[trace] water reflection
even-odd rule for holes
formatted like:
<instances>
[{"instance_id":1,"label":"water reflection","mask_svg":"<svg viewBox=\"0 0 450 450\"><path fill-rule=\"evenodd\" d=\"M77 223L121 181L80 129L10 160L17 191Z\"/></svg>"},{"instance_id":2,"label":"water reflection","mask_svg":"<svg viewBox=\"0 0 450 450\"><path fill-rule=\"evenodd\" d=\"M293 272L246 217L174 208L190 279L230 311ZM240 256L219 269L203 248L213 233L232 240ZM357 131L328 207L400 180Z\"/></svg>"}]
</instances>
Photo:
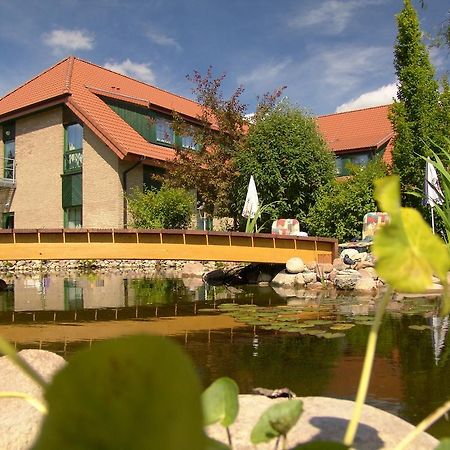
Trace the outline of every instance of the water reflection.
<instances>
[{"instance_id":1,"label":"water reflection","mask_svg":"<svg viewBox=\"0 0 450 450\"><path fill-rule=\"evenodd\" d=\"M164 279L133 274L85 274L80 276L63 274L50 276L21 276L9 280L9 290L0 293L0 332L19 347L38 347L58 352L66 356L95 340L135 332L148 332L174 335L192 357L205 385L224 374L236 379L242 392L250 392L253 387L288 387L301 396L319 395L350 399L354 398L362 365L369 328L361 322L345 332L344 338L328 340L314 336L264 330L256 326L249 327L238 324L230 317L211 312L221 303L232 302L265 306L289 305L301 308L306 318L356 322L356 317L371 316L374 310L374 300L317 291L294 291L291 296L268 287L251 286L244 288L207 287L198 279ZM430 299L410 299L391 303L381 328L368 402L416 423L450 397L450 350L447 318L436 317L436 303ZM450 425L442 419L432 430L439 436L450 435ZM411 325L430 325L422 330L410 329Z\"/></svg>"}]
</instances>

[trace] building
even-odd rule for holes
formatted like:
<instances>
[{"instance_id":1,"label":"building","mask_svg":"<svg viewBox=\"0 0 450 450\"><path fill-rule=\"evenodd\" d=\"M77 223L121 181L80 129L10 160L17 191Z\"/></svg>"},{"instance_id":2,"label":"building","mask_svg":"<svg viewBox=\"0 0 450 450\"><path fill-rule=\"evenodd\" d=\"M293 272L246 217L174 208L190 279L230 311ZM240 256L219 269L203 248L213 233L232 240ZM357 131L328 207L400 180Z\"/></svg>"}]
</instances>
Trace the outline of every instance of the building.
<instances>
[{"instance_id":1,"label":"building","mask_svg":"<svg viewBox=\"0 0 450 450\"><path fill-rule=\"evenodd\" d=\"M200 104L74 57L68 57L0 99L0 147L4 152L0 162L0 206L2 214L2 226L8 228L53 228L74 227L97 228L122 228L128 226L127 210L124 195L134 188L157 186L158 181L154 178L175 155L174 145L195 151L197 146L189 132L177 136L170 121L174 110L192 127L199 126ZM345 174L345 162L350 160L360 164L367 162L373 155L383 151L388 162L392 131L387 116L387 106L345 113L322 116L317 119L319 126L331 148L336 154L339 174Z\"/></svg>"},{"instance_id":2,"label":"building","mask_svg":"<svg viewBox=\"0 0 450 450\"><path fill-rule=\"evenodd\" d=\"M317 118L318 126L329 146L336 156L337 173L341 176L349 174L346 166L349 162L359 165L365 165L371 159L378 155L382 157L386 164L391 165L394 133L388 117L389 104L375 107L352 111L321 116Z\"/></svg>"}]
</instances>

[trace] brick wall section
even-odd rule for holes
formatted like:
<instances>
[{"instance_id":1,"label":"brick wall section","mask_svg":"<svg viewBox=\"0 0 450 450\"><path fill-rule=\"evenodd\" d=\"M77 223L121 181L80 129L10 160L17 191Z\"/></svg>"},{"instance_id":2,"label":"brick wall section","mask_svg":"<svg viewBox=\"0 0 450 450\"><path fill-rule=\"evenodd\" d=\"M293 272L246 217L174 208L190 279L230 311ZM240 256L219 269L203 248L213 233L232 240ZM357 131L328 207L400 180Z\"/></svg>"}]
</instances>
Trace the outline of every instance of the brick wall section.
<instances>
[{"instance_id":1,"label":"brick wall section","mask_svg":"<svg viewBox=\"0 0 450 450\"><path fill-rule=\"evenodd\" d=\"M61 177L63 162L64 131L62 123L62 108L55 108L16 121L16 174L17 188L12 202L10 211L15 213L15 228L63 228L63 213L61 197L62 182Z\"/></svg>"},{"instance_id":2,"label":"brick wall section","mask_svg":"<svg viewBox=\"0 0 450 450\"><path fill-rule=\"evenodd\" d=\"M92 228L123 228L123 198L122 187L119 172L119 159L88 127L84 126L83 159L83 227Z\"/></svg>"}]
</instances>

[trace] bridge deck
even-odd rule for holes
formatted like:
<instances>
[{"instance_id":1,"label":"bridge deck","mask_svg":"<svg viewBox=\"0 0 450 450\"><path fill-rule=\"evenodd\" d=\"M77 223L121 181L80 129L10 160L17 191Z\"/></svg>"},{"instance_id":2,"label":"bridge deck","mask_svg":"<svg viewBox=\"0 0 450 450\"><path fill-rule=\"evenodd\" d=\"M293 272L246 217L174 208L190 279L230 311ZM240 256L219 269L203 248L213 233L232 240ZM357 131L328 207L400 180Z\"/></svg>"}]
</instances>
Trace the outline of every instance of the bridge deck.
<instances>
[{"instance_id":1,"label":"bridge deck","mask_svg":"<svg viewBox=\"0 0 450 450\"><path fill-rule=\"evenodd\" d=\"M337 256L337 240L318 237L302 237L232 232L222 232L187 230L83 229L2 229L0 233L0 260L45 260L76 259L162 259L185 260L284 263L291 257L298 256L306 262L331 262Z\"/></svg>"}]
</instances>

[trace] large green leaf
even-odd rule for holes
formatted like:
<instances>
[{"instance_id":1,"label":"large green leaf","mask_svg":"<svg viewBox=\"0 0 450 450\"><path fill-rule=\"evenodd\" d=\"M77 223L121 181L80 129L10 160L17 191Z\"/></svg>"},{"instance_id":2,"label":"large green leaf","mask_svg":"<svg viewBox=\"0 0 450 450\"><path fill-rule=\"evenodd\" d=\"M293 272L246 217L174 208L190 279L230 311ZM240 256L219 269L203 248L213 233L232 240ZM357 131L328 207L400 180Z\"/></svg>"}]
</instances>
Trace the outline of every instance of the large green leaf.
<instances>
[{"instance_id":1,"label":"large green leaf","mask_svg":"<svg viewBox=\"0 0 450 450\"><path fill-rule=\"evenodd\" d=\"M437 447L435 447L435 450L450 450L450 438L446 438L442 440L441 440Z\"/></svg>"},{"instance_id":2,"label":"large green leaf","mask_svg":"<svg viewBox=\"0 0 450 450\"><path fill-rule=\"evenodd\" d=\"M220 422L222 426L227 427L231 425L236 419L239 409L239 404L238 399L239 389L236 383L230 378L226 377L222 377L213 382L204 392L202 395L202 401L204 417L204 424L209 425L218 422Z\"/></svg>"},{"instance_id":3,"label":"large green leaf","mask_svg":"<svg viewBox=\"0 0 450 450\"><path fill-rule=\"evenodd\" d=\"M302 444L301 444L290 450L347 450L349 447L341 443L332 441L316 441Z\"/></svg>"},{"instance_id":4,"label":"large green leaf","mask_svg":"<svg viewBox=\"0 0 450 450\"><path fill-rule=\"evenodd\" d=\"M45 395L48 402L49 411L34 450L143 450L147 449L170 450L180 450L205 449L206 441L202 427L202 415L200 399L200 385L194 368L191 362L178 346L169 340L153 336L134 336L103 342L74 355L69 362L55 377Z\"/></svg>"},{"instance_id":5,"label":"large green leaf","mask_svg":"<svg viewBox=\"0 0 450 450\"><path fill-rule=\"evenodd\" d=\"M388 177L377 183L376 191L377 201L391 217L390 223L379 230L375 237L373 251L377 259L376 268L379 275L391 285L394 289L405 292L422 292L430 286L433 274L439 277L443 284L447 285L447 272L450 267L450 259L447 247L439 237L433 234L430 227L416 210L409 208L398 208L398 199L389 197L399 196L398 177Z\"/></svg>"},{"instance_id":6,"label":"large green leaf","mask_svg":"<svg viewBox=\"0 0 450 450\"><path fill-rule=\"evenodd\" d=\"M285 436L288 432L297 422L303 410L303 402L300 400L288 400L283 402L277 403L269 407L261 416L251 432L251 443L256 444L263 442L267 442L276 437L283 435Z\"/></svg>"},{"instance_id":7,"label":"large green leaf","mask_svg":"<svg viewBox=\"0 0 450 450\"><path fill-rule=\"evenodd\" d=\"M211 438L207 437L207 439L206 450L230 450L230 447L227 445L221 442Z\"/></svg>"}]
</instances>

